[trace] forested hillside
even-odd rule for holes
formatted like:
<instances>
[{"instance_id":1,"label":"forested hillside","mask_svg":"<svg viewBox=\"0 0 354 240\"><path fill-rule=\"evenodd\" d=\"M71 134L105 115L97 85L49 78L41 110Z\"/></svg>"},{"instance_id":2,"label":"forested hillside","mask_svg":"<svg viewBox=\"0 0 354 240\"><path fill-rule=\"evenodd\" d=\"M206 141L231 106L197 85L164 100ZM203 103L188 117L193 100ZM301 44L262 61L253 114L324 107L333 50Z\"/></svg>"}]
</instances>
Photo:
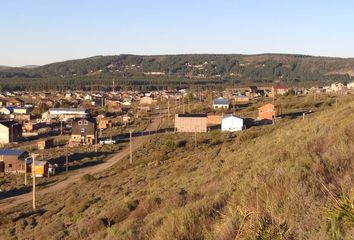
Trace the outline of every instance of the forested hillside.
<instances>
[{"instance_id":1,"label":"forested hillside","mask_svg":"<svg viewBox=\"0 0 354 240\"><path fill-rule=\"evenodd\" d=\"M131 55L99 56L50 64L31 69L23 68L0 69L1 86L7 85L14 87L16 80L20 83L43 82L52 81L52 87L63 85L65 81L70 81L72 87L80 87L88 85L108 85L111 79L122 80L135 80L141 83L145 79L162 80L166 85L172 81L176 83L182 79L188 83L196 83L207 80L217 81L217 83L232 84L267 84L274 83L295 84L320 83L337 81L346 82L351 81L354 74L354 59L331 58L325 57L316 57L301 55L269 54L255 55L216 54L189 54L185 55L165 55L147 56Z\"/></svg>"}]
</instances>

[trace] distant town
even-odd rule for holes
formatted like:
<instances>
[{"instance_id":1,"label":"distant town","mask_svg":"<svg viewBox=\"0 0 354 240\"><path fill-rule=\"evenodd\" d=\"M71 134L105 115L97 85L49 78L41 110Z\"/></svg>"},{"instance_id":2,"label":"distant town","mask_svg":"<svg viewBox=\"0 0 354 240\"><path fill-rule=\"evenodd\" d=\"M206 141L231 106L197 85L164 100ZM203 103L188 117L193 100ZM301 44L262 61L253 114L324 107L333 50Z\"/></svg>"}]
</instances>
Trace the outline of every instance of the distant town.
<instances>
[{"instance_id":1,"label":"distant town","mask_svg":"<svg viewBox=\"0 0 354 240\"><path fill-rule=\"evenodd\" d=\"M0 151L0 171L2 175L13 174L34 173L38 177L48 177L69 169L73 166L85 164L71 156L80 151L100 151L107 145L117 144L127 138L128 131L139 132L144 132L154 118L152 113L166 114L168 124L164 130L174 132L205 132L216 129L228 132L241 131L252 126L271 124L281 120L282 116L286 116L284 108L278 100L278 96L308 96L338 94L343 95L352 93L354 86L354 82L345 85L341 83L334 83L328 86L306 88L289 88L285 86L275 86L269 87L251 86L247 88L226 89L222 92L208 91L191 92L186 89L146 92L128 91L124 92L116 91L113 81L111 92L89 92L81 91L53 92L4 92L0 94L1 113L0 130L0 143L2 147ZM265 102L256 113L241 112L261 100ZM31 171L32 161L32 153L40 153L35 162L36 169ZM300 118L310 113L313 109L302 110ZM198 107L191 110L192 104ZM66 152L65 157L61 156ZM54 149L55 153L50 153Z\"/></svg>"}]
</instances>

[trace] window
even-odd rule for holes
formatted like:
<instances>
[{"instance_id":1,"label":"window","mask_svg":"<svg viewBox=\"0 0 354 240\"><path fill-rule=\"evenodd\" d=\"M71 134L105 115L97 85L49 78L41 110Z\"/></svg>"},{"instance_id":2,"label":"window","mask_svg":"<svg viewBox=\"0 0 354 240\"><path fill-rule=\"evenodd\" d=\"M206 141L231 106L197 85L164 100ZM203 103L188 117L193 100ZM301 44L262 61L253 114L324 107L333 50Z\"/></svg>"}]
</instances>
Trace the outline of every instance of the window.
<instances>
[{"instance_id":1,"label":"window","mask_svg":"<svg viewBox=\"0 0 354 240\"><path fill-rule=\"evenodd\" d=\"M12 164L9 164L8 167L11 168L12 168Z\"/></svg>"},{"instance_id":2,"label":"window","mask_svg":"<svg viewBox=\"0 0 354 240\"><path fill-rule=\"evenodd\" d=\"M88 121L84 121L84 125L88 125Z\"/></svg>"},{"instance_id":3,"label":"window","mask_svg":"<svg viewBox=\"0 0 354 240\"><path fill-rule=\"evenodd\" d=\"M78 121L78 125L82 125L82 121Z\"/></svg>"},{"instance_id":4,"label":"window","mask_svg":"<svg viewBox=\"0 0 354 240\"><path fill-rule=\"evenodd\" d=\"M81 128L81 133L84 133L85 132L85 128Z\"/></svg>"}]
</instances>

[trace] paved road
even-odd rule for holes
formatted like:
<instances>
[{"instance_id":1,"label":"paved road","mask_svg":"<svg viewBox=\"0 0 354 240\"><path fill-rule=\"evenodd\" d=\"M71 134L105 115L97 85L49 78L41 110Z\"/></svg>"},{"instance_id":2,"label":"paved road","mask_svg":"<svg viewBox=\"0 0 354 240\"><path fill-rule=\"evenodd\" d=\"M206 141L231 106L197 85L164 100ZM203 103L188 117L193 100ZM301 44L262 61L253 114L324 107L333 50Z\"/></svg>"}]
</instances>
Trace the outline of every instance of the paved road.
<instances>
[{"instance_id":1,"label":"paved road","mask_svg":"<svg viewBox=\"0 0 354 240\"><path fill-rule=\"evenodd\" d=\"M66 179L58 183L37 191L37 196L39 196L60 190L69 186L74 183L79 181L82 176L86 174L94 174L102 171L109 168L116 163L124 158L130 154L129 145L127 145L119 152L110 158L106 161L100 164L94 166L81 169L76 171ZM24 194L8 198L7 198L0 202L0 211L13 207L19 204L27 202L32 200L32 192ZM133 138L133 151L137 150L145 144L149 139L149 135L139 136ZM154 117L152 121L145 131L156 131L159 127L162 121L162 114Z\"/></svg>"}]
</instances>

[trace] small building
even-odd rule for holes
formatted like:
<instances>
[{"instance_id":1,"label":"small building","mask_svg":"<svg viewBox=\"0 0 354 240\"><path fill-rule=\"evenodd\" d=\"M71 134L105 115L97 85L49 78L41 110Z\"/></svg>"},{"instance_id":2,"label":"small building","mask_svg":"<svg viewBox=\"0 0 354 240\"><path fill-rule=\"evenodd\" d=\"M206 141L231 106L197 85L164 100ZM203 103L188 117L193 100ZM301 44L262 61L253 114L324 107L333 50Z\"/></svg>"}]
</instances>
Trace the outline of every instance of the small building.
<instances>
[{"instance_id":1,"label":"small building","mask_svg":"<svg viewBox=\"0 0 354 240\"><path fill-rule=\"evenodd\" d=\"M154 103L155 102L152 97L148 96L143 96L145 97L141 97L140 100L140 105L150 105Z\"/></svg>"},{"instance_id":2,"label":"small building","mask_svg":"<svg viewBox=\"0 0 354 240\"><path fill-rule=\"evenodd\" d=\"M34 171L35 176L37 177L41 177L48 176L49 174L49 163L46 161L35 161L35 164L31 166L32 174ZM34 170L33 168L34 165Z\"/></svg>"},{"instance_id":3,"label":"small building","mask_svg":"<svg viewBox=\"0 0 354 240\"><path fill-rule=\"evenodd\" d=\"M50 108L47 113L42 114L42 118L46 118L50 119L53 118L57 118L63 120L79 118L86 118L88 114L86 110L87 109L77 108Z\"/></svg>"},{"instance_id":4,"label":"small building","mask_svg":"<svg viewBox=\"0 0 354 240\"><path fill-rule=\"evenodd\" d=\"M245 96L241 95L239 96L235 96L234 99L235 97L235 102L238 103L246 103L250 101L250 97L249 96Z\"/></svg>"},{"instance_id":5,"label":"small building","mask_svg":"<svg viewBox=\"0 0 354 240\"><path fill-rule=\"evenodd\" d=\"M25 169L25 160L28 156L28 154L26 151L18 149L0 149L0 161L2 161L4 166L4 172L9 173L24 173ZM27 168L27 171L29 171L29 168Z\"/></svg>"},{"instance_id":6,"label":"small building","mask_svg":"<svg viewBox=\"0 0 354 240\"><path fill-rule=\"evenodd\" d=\"M354 81L349 83L347 85L348 90L349 89L354 90Z\"/></svg>"},{"instance_id":7,"label":"small building","mask_svg":"<svg viewBox=\"0 0 354 240\"><path fill-rule=\"evenodd\" d=\"M10 106L23 107L24 105L24 101L18 98L10 98L12 99L8 99L6 102L6 106Z\"/></svg>"},{"instance_id":8,"label":"small building","mask_svg":"<svg viewBox=\"0 0 354 240\"><path fill-rule=\"evenodd\" d=\"M50 148L54 146L54 140L52 139L49 139L45 140L37 142L37 148L40 150L42 150Z\"/></svg>"},{"instance_id":9,"label":"small building","mask_svg":"<svg viewBox=\"0 0 354 240\"><path fill-rule=\"evenodd\" d=\"M176 114L175 117L175 131L180 132L207 132L207 115L205 114Z\"/></svg>"},{"instance_id":10,"label":"small building","mask_svg":"<svg viewBox=\"0 0 354 240\"><path fill-rule=\"evenodd\" d=\"M9 114L13 113L13 107L2 107L0 110L0 114L5 115L11 115Z\"/></svg>"},{"instance_id":11,"label":"small building","mask_svg":"<svg viewBox=\"0 0 354 240\"><path fill-rule=\"evenodd\" d=\"M220 97L213 99L213 109L229 109L230 102L227 99Z\"/></svg>"},{"instance_id":12,"label":"small building","mask_svg":"<svg viewBox=\"0 0 354 240\"><path fill-rule=\"evenodd\" d=\"M69 143L71 146L84 145L91 145L95 143L95 137L97 128L95 119L91 119L81 118L82 119L77 119L73 121L71 139L70 137Z\"/></svg>"},{"instance_id":13,"label":"small building","mask_svg":"<svg viewBox=\"0 0 354 240\"><path fill-rule=\"evenodd\" d=\"M257 109L259 110L258 117L259 120L273 120L275 118L276 114L275 106L274 105L269 103Z\"/></svg>"},{"instance_id":14,"label":"small building","mask_svg":"<svg viewBox=\"0 0 354 240\"><path fill-rule=\"evenodd\" d=\"M347 89L347 88L343 83L335 82L336 83L332 83L330 87L330 91L335 92L339 92Z\"/></svg>"},{"instance_id":15,"label":"small building","mask_svg":"<svg viewBox=\"0 0 354 240\"><path fill-rule=\"evenodd\" d=\"M33 108L25 107L14 107L13 109L13 113L16 114L24 114L29 115L31 113L32 109Z\"/></svg>"},{"instance_id":16,"label":"small building","mask_svg":"<svg viewBox=\"0 0 354 240\"><path fill-rule=\"evenodd\" d=\"M208 115L207 118L207 124L210 125L217 125L221 124L222 116L220 115Z\"/></svg>"},{"instance_id":17,"label":"small building","mask_svg":"<svg viewBox=\"0 0 354 240\"><path fill-rule=\"evenodd\" d=\"M272 86L271 91L269 94L269 97L272 97L278 94L281 95L283 95L289 91L289 88L286 86Z\"/></svg>"},{"instance_id":18,"label":"small building","mask_svg":"<svg viewBox=\"0 0 354 240\"><path fill-rule=\"evenodd\" d=\"M10 121L0 121L0 144L7 144L12 142L16 142L18 139L22 137L22 125L15 121L8 120Z\"/></svg>"},{"instance_id":19,"label":"small building","mask_svg":"<svg viewBox=\"0 0 354 240\"><path fill-rule=\"evenodd\" d=\"M44 122L30 121L32 122L24 122L23 125L22 130L23 128L23 132L30 132L40 130L38 129L42 128L46 126L46 123Z\"/></svg>"},{"instance_id":20,"label":"small building","mask_svg":"<svg viewBox=\"0 0 354 240\"><path fill-rule=\"evenodd\" d=\"M100 129L104 129L111 128L113 126L112 119L108 118L100 117L102 118L98 118L98 128Z\"/></svg>"},{"instance_id":21,"label":"small building","mask_svg":"<svg viewBox=\"0 0 354 240\"><path fill-rule=\"evenodd\" d=\"M224 131L233 132L237 131L241 131L242 130L244 126L244 122L243 119L232 115L225 115L222 120L221 123L221 130Z\"/></svg>"}]
</instances>

